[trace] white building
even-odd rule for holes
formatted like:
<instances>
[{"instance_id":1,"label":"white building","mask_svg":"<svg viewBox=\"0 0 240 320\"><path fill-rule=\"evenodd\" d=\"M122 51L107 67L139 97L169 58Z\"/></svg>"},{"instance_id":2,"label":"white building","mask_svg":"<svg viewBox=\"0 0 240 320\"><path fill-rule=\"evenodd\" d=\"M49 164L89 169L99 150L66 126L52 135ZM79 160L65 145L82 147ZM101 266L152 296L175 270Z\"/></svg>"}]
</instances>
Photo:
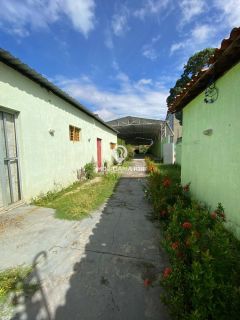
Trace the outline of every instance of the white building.
<instances>
[{"instance_id":1,"label":"white building","mask_svg":"<svg viewBox=\"0 0 240 320\"><path fill-rule=\"evenodd\" d=\"M28 201L42 193L69 185L77 179L78 172L87 162L95 161L100 168L104 161L111 162L111 145L117 143L117 133L108 125L64 92L4 50L0 50L0 210L22 200Z\"/></svg>"}]
</instances>

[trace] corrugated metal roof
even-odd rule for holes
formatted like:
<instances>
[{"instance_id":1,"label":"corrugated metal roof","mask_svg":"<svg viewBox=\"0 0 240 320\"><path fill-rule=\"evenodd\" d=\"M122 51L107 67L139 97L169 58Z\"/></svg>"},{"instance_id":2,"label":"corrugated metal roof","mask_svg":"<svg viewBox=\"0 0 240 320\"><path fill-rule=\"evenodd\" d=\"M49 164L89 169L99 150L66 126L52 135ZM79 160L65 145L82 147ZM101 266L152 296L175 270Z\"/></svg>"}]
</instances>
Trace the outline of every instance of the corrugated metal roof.
<instances>
[{"instance_id":1,"label":"corrugated metal roof","mask_svg":"<svg viewBox=\"0 0 240 320\"><path fill-rule=\"evenodd\" d=\"M172 131L167 122L168 121L153 119L128 116L124 117L107 122L120 133L117 135L122 139L128 144L139 145L145 144L148 145L160 137L164 134L166 129L169 135L172 136L174 135Z\"/></svg>"},{"instance_id":2,"label":"corrugated metal roof","mask_svg":"<svg viewBox=\"0 0 240 320\"><path fill-rule=\"evenodd\" d=\"M40 74L25 64L5 50L0 48L0 61L19 72L25 76L49 90L72 105L91 117L95 119L95 120L116 133L118 132L115 130L101 119L95 115L85 107L76 100L70 96L65 92L52 83Z\"/></svg>"},{"instance_id":3,"label":"corrugated metal roof","mask_svg":"<svg viewBox=\"0 0 240 320\"><path fill-rule=\"evenodd\" d=\"M215 81L227 71L240 61L240 27L233 29L230 34L229 38L222 40L220 48L216 50L214 55L210 58L209 63L211 64L209 68L201 71L190 81L179 95L177 95L172 103L168 105L169 112L173 113L182 109L192 100L198 95L205 89L206 89L210 82Z\"/></svg>"}]
</instances>

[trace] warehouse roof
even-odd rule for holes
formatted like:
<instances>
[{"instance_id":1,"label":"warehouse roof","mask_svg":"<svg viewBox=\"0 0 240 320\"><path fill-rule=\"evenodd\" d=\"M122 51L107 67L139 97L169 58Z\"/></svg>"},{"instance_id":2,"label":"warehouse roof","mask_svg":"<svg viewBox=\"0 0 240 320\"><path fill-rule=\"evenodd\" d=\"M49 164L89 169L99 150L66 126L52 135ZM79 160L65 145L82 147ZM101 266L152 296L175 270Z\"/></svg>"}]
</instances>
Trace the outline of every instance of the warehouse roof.
<instances>
[{"instance_id":1,"label":"warehouse roof","mask_svg":"<svg viewBox=\"0 0 240 320\"><path fill-rule=\"evenodd\" d=\"M213 56L209 59L210 67L205 70L201 70L187 85L179 95L177 95L172 103L168 105L169 112L173 113L182 109L205 89L214 81L215 81L227 71L233 67L240 59L240 27L232 30L228 39L224 39L221 43L220 48L216 50Z\"/></svg>"},{"instance_id":2,"label":"warehouse roof","mask_svg":"<svg viewBox=\"0 0 240 320\"><path fill-rule=\"evenodd\" d=\"M65 92L52 83L40 74L25 64L15 57L13 56L8 52L0 48L0 61L19 72L30 79L44 87L48 90L52 91L55 94L69 103L83 112L93 118L97 121L113 131L116 132L116 130L115 130L101 119L90 111L76 100L70 96Z\"/></svg>"},{"instance_id":3,"label":"warehouse roof","mask_svg":"<svg viewBox=\"0 0 240 320\"><path fill-rule=\"evenodd\" d=\"M173 133L166 121L153 119L134 117L128 116L117 119L108 122L109 125L118 131L118 137L124 140L127 144L140 145L148 145L152 144L155 140L168 135L173 136Z\"/></svg>"}]
</instances>

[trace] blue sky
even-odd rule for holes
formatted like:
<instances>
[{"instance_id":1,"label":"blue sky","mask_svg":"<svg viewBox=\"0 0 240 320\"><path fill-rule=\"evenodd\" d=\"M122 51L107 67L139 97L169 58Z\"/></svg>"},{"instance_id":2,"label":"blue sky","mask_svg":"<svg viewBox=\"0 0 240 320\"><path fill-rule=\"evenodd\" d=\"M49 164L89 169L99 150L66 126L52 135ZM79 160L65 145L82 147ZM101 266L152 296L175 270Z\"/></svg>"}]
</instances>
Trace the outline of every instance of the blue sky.
<instances>
[{"instance_id":1,"label":"blue sky","mask_svg":"<svg viewBox=\"0 0 240 320\"><path fill-rule=\"evenodd\" d=\"M183 65L191 54L206 47L217 47L223 38L228 36L232 28L240 25L240 0L144 0L20 0L0 0L0 46L10 52L59 86L105 120L109 120L119 117L129 115L153 118L164 118L166 113L166 99L169 90L181 73Z\"/></svg>"}]
</instances>

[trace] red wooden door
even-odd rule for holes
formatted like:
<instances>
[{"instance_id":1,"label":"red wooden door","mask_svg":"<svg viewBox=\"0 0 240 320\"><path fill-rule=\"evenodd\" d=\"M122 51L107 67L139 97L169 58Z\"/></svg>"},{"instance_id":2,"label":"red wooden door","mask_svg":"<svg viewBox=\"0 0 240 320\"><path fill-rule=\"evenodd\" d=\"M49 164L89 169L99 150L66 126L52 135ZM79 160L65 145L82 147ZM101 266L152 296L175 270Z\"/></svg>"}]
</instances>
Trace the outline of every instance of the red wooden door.
<instances>
[{"instance_id":1,"label":"red wooden door","mask_svg":"<svg viewBox=\"0 0 240 320\"><path fill-rule=\"evenodd\" d=\"M97 139L97 163L98 169L99 171L102 166L102 155L101 144L102 140L98 138Z\"/></svg>"}]
</instances>

